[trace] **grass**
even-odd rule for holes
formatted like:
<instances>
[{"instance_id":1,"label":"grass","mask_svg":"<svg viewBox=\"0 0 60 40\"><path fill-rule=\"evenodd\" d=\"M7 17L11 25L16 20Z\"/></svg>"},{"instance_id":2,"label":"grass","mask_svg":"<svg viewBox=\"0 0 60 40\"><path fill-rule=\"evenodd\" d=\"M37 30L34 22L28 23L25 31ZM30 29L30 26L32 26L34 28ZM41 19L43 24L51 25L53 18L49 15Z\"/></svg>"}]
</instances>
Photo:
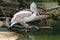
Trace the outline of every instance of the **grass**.
<instances>
[{"instance_id":1,"label":"grass","mask_svg":"<svg viewBox=\"0 0 60 40\"><path fill-rule=\"evenodd\" d=\"M53 35L49 36L37 36L39 35L35 36L35 40L60 40L60 35L55 35L51 36Z\"/></svg>"},{"instance_id":2,"label":"grass","mask_svg":"<svg viewBox=\"0 0 60 40\"><path fill-rule=\"evenodd\" d=\"M36 36L32 37L31 36L32 40L60 40L60 35L48 35L50 36L43 35L45 36L39 35L34 35ZM20 39L19 38L19 40L20 40ZM23 38L23 40L24 40L24 39ZM28 38L28 40L29 40L29 39Z\"/></svg>"}]
</instances>

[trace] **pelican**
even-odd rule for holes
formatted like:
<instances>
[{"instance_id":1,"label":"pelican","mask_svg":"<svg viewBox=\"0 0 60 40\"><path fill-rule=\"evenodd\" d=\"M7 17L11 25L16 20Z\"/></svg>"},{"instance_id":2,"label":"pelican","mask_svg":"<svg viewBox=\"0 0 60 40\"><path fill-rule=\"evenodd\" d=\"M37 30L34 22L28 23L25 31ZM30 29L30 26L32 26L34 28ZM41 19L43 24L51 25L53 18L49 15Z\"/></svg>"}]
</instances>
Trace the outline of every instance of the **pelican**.
<instances>
[{"instance_id":1,"label":"pelican","mask_svg":"<svg viewBox=\"0 0 60 40\"><path fill-rule=\"evenodd\" d=\"M38 11L35 3L33 1L30 6L30 11L21 11L16 13L13 17L11 21L11 26L12 26L17 23L19 23L24 26L30 26L26 23L32 21L36 18L36 16L38 13Z\"/></svg>"}]
</instances>

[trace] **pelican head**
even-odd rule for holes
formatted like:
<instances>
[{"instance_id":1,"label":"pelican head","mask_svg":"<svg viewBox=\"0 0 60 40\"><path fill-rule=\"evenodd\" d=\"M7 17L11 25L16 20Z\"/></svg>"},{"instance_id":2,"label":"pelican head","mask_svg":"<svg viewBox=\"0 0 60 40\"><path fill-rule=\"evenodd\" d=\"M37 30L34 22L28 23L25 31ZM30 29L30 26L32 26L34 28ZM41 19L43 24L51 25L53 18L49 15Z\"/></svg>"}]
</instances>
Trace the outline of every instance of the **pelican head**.
<instances>
[{"instance_id":1,"label":"pelican head","mask_svg":"<svg viewBox=\"0 0 60 40\"><path fill-rule=\"evenodd\" d=\"M35 3L33 1L30 6L30 10L35 13L38 13L37 7Z\"/></svg>"}]
</instances>

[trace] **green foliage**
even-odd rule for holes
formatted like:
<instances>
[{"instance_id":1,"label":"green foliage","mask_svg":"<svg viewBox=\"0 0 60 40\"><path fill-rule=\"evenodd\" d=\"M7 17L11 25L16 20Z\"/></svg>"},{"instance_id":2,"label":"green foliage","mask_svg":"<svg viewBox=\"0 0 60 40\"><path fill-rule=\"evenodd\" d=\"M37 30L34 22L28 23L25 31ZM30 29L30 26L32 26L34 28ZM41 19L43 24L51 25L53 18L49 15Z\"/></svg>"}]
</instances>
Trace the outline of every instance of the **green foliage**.
<instances>
[{"instance_id":1,"label":"green foliage","mask_svg":"<svg viewBox=\"0 0 60 40\"><path fill-rule=\"evenodd\" d=\"M60 19L60 15L56 17L58 18L56 19Z\"/></svg>"},{"instance_id":2,"label":"green foliage","mask_svg":"<svg viewBox=\"0 0 60 40\"><path fill-rule=\"evenodd\" d=\"M58 20L54 20L54 21L50 23L46 23L46 21L41 22L40 20L38 21L36 21L30 22L30 25L34 25L40 27L45 26L49 26L53 27L53 32L51 33L55 34L59 34L60 36L60 21ZM35 30L31 29L33 30L32 33L34 30L38 33L40 31L37 31L34 29Z\"/></svg>"},{"instance_id":3,"label":"green foliage","mask_svg":"<svg viewBox=\"0 0 60 40\"><path fill-rule=\"evenodd\" d=\"M16 0L19 2L23 2L23 0Z\"/></svg>"},{"instance_id":4,"label":"green foliage","mask_svg":"<svg viewBox=\"0 0 60 40\"><path fill-rule=\"evenodd\" d=\"M28 24L35 26L41 27L42 26L47 26L47 24L45 20L40 21L42 20L38 20L36 21L28 22Z\"/></svg>"},{"instance_id":5,"label":"green foliage","mask_svg":"<svg viewBox=\"0 0 60 40\"><path fill-rule=\"evenodd\" d=\"M35 38L35 40L60 40L60 35L53 35L49 36L45 35L46 36L36 35Z\"/></svg>"},{"instance_id":6,"label":"green foliage","mask_svg":"<svg viewBox=\"0 0 60 40\"><path fill-rule=\"evenodd\" d=\"M18 2L23 2L21 1L26 2L38 2L36 3L41 2L48 2L48 0L18 0Z\"/></svg>"},{"instance_id":7,"label":"green foliage","mask_svg":"<svg viewBox=\"0 0 60 40\"><path fill-rule=\"evenodd\" d=\"M60 34L60 21L56 21L52 22L51 28L52 26L53 28L53 34Z\"/></svg>"}]
</instances>

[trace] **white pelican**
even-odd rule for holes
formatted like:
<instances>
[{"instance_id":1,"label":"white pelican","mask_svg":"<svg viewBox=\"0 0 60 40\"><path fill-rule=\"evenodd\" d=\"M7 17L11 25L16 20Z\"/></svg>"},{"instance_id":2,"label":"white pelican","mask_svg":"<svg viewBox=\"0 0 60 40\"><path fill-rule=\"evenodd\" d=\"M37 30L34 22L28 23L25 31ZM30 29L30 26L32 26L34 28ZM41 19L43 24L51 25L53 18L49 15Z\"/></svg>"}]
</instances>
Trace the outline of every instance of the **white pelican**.
<instances>
[{"instance_id":1,"label":"white pelican","mask_svg":"<svg viewBox=\"0 0 60 40\"><path fill-rule=\"evenodd\" d=\"M30 11L21 11L16 13L13 17L11 21L11 26L12 26L17 23L20 23L21 25L28 26L27 22L33 21L36 17L36 15L38 12L37 8L35 3L33 2L30 6Z\"/></svg>"}]
</instances>

